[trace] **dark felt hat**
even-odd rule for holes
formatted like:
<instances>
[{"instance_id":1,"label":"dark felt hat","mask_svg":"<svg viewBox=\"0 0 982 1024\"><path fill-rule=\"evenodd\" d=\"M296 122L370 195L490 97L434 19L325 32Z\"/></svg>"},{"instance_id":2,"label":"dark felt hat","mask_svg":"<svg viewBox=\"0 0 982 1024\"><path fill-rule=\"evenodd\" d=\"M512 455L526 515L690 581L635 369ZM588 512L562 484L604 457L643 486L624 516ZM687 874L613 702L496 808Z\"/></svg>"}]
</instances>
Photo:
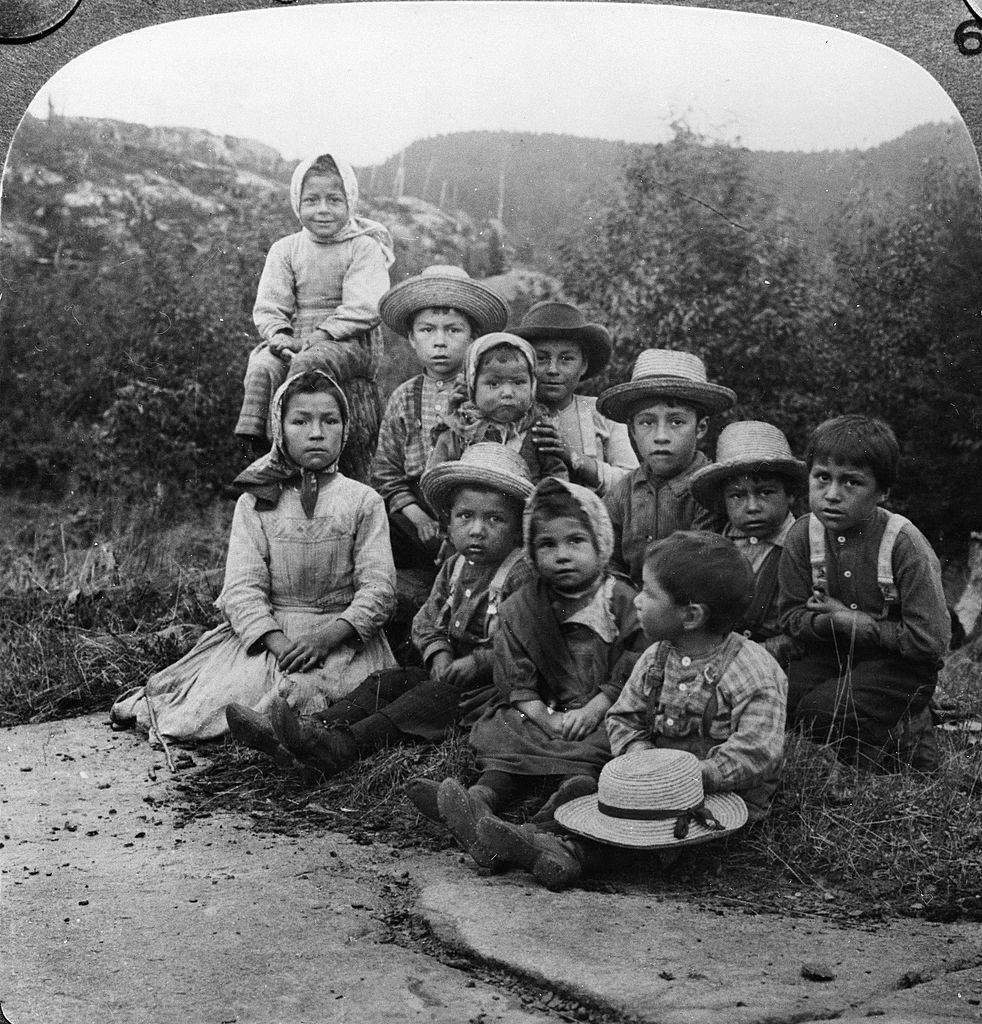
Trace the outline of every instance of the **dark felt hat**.
<instances>
[{"instance_id":1,"label":"dark felt hat","mask_svg":"<svg viewBox=\"0 0 982 1024\"><path fill-rule=\"evenodd\" d=\"M531 306L513 333L531 342L546 340L576 341L581 347L587 364L584 379L596 376L606 367L611 358L612 344L609 332L599 324L587 322L581 311L570 303L548 300Z\"/></svg>"}]
</instances>

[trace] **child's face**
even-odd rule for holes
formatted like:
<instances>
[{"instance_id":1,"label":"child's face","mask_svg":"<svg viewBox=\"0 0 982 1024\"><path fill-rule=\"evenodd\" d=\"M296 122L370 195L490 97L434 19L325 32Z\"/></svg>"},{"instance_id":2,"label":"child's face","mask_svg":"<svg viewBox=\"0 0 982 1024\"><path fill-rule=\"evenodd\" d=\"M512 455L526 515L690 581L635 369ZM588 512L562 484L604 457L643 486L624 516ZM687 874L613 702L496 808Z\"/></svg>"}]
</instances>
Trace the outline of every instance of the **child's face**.
<instances>
[{"instance_id":1,"label":"child's face","mask_svg":"<svg viewBox=\"0 0 982 1024\"><path fill-rule=\"evenodd\" d=\"M483 416L497 423L506 424L515 422L527 413L532 403L532 383L529 365L518 351L503 349L487 353L482 360L476 379L474 402Z\"/></svg>"},{"instance_id":2,"label":"child's face","mask_svg":"<svg viewBox=\"0 0 982 1024\"><path fill-rule=\"evenodd\" d=\"M670 399L652 401L636 409L631 417L630 430L640 458L655 478L672 478L688 467L694 458L698 441L705 436L708 426L708 419L699 415L693 407Z\"/></svg>"},{"instance_id":3,"label":"child's face","mask_svg":"<svg viewBox=\"0 0 982 1024\"><path fill-rule=\"evenodd\" d=\"M642 572L643 588L633 601L638 618L646 639L651 643L663 640L677 640L684 632L683 620L680 607L671 596L661 586L657 577L646 563Z\"/></svg>"},{"instance_id":4,"label":"child's face","mask_svg":"<svg viewBox=\"0 0 982 1024\"><path fill-rule=\"evenodd\" d=\"M424 309L415 314L412 328L409 333L409 342L429 375L438 379L452 379L461 369L468 344L472 339L471 327L464 315L454 310Z\"/></svg>"},{"instance_id":5,"label":"child's face","mask_svg":"<svg viewBox=\"0 0 982 1024\"><path fill-rule=\"evenodd\" d=\"M333 174L316 173L307 176L302 185L299 206L299 218L303 226L308 229L318 241L328 241L340 232L348 220L348 204L345 191L340 178Z\"/></svg>"},{"instance_id":6,"label":"child's face","mask_svg":"<svg viewBox=\"0 0 982 1024\"><path fill-rule=\"evenodd\" d=\"M533 551L535 566L541 576L553 589L562 593L573 594L581 593L589 588L601 574L603 567L591 533L577 519L570 517L558 517L536 524Z\"/></svg>"},{"instance_id":7,"label":"child's face","mask_svg":"<svg viewBox=\"0 0 982 1024\"><path fill-rule=\"evenodd\" d=\"M448 535L455 550L474 563L481 565L498 565L519 544L521 526L519 512L515 504L499 492L463 486L454 496L450 511Z\"/></svg>"},{"instance_id":8,"label":"child's face","mask_svg":"<svg viewBox=\"0 0 982 1024\"><path fill-rule=\"evenodd\" d=\"M581 346L576 341L550 340L536 340L533 344L536 355L537 396L550 409L564 409L571 401L576 387L583 378L587 365Z\"/></svg>"},{"instance_id":9,"label":"child's face","mask_svg":"<svg viewBox=\"0 0 982 1024\"><path fill-rule=\"evenodd\" d=\"M742 475L726 480L722 491L728 518L734 529L748 537L767 538L775 534L787 519L791 500L782 476Z\"/></svg>"},{"instance_id":10,"label":"child's face","mask_svg":"<svg viewBox=\"0 0 982 1024\"><path fill-rule=\"evenodd\" d=\"M283 433L286 452L295 463L305 470L320 471L336 462L341 450L343 431L343 421L337 400L333 394L326 392L293 394L288 400L283 419Z\"/></svg>"},{"instance_id":11,"label":"child's face","mask_svg":"<svg viewBox=\"0 0 982 1024\"><path fill-rule=\"evenodd\" d=\"M872 471L867 467L837 462L831 459L814 460L809 472L809 500L810 510L815 513L826 527L833 531L847 531L859 526L871 518L880 502L886 498L888 492L880 488Z\"/></svg>"}]
</instances>

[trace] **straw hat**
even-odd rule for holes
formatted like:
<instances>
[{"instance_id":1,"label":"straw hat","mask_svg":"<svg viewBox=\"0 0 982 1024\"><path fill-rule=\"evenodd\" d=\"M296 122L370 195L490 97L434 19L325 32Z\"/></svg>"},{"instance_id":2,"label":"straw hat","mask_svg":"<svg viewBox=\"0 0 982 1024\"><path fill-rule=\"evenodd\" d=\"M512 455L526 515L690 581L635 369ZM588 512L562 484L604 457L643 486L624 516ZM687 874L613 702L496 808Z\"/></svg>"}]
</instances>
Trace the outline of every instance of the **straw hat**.
<instances>
[{"instance_id":1,"label":"straw hat","mask_svg":"<svg viewBox=\"0 0 982 1024\"><path fill-rule=\"evenodd\" d=\"M488 288L474 281L462 267L448 265L433 265L424 269L419 275L409 278L389 289L380 299L379 312L382 320L390 329L403 336L408 336L413 316L419 310L430 307L452 307L466 314L474 323L476 330L475 336L504 329L508 316L508 307L500 297Z\"/></svg>"},{"instance_id":2,"label":"straw hat","mask_svg":"<svg viewBox=\"0 0 982 1024\"><path fill-rule=\"evenodd\" d=\"M742 826L747 821L747 806L739 795L728 793L705 796L699 760L692 754L683 750L657 749L632 752L613 759L602 768L596 794L575 799L555 809L554 819L569 830L612 845L641 849L689 845L724 837Z\"/></svg>"},{"instance_id":3,"label":"straw hat","mask_svg":"<svg viewBox=\"0 0 982 1024\"><path fill-rule=\"evenodd\" d=\"M581 311L570 303L549 300L540 302L530 307L513 333L531 342L546 340L577 342L580 346L587 364L584 379L596 376L606 367L610 360L612 348L610 333L599 324L587 322Z\"/></svg>"},{"instance_id":4,"label":"straw hat","mask_svg":"<svg viewBox=\"0 0 982 1024\"><path fill-rule=\"evenodd\" d=\"M634 365L631 381L609 387L598 398L597 409L602 415L618 422L628 423L631 409L640 399L675 398L696 405L710 415L728 408L736 402L736 393L727 387L707 382L705 363L697 356L690 353L666 349L645 349L639 355Z\"/></svg>"},{"instance_id":5,"label":"straw hat","mask_svg":"<svg viewBox=\"0 0 982 1024\"><path fill-rule=\"evenodd\" d=\"M527 465L518 453L497 442L484 442L471 445L464 450L459 460L441 463L423 473L420 485L426 500L435 511L444 515L448 512L452 493L461 486L474 485L498 490L524 503L535 488Z\"/></svg>"},{"instance_id":6,"label":"straw hat","mask_svg":"<svg viewBox=\"0 0 982 1024\"><path fill-rule=\"evenodd\" d=\"M726 480L738 475L766 473L786 476L802 484L807 478L806 464L794 457L784 433L774 425L763 421L737 421L726 426L720 434L717 444L716 462L697 471L691 479L691 491L698 502L710 508L720 501L722 488Z\"/></svg>"}]
</instances>

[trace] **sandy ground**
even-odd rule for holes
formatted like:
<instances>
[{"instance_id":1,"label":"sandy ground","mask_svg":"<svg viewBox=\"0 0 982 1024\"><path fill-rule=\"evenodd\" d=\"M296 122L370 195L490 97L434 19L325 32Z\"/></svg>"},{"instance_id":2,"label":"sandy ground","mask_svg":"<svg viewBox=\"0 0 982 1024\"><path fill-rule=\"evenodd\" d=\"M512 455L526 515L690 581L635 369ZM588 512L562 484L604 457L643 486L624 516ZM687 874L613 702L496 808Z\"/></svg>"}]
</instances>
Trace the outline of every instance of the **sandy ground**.
<instances>
[{"instance_id":1,"label":"sandy ground","mask_svg":"<svg viewBox=\"0 0 982 1024\"><path fill-rule=\"evenodd\" d=\"M982 1019L982 933L977 925L937 925L908 920L866 929L847 929L825 921L705 908L655 897L579 891L551 895L521 873L485 879L454 853L408 855L384 845L360 846L339 835L315 830L300 837L256 833L250 818L220 813L182 826L168 803L172 776L143 738L110 732L101 716L0 731L3 765L0 788L0 1005L11 1023L203 1022L207 1024L418 1021L482 1023L557 1020L632 1021L690 1024L712 1021L782 1024L832 1019L925 1022ZM832 976L823 982L805 977L806 966Z\"/></svg>"}]
</instances>

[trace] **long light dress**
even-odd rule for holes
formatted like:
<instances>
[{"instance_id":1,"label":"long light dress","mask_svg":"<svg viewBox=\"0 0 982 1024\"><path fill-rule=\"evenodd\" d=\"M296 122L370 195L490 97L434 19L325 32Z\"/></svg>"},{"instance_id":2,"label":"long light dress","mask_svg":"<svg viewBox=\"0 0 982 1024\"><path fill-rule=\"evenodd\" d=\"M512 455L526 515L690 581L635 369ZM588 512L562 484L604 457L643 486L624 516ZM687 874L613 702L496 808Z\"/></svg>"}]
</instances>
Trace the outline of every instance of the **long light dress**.
<instances>
[{"instance_id":1,"label":"long light dress","mask_svg":"<svg viewBox=\"0 0 982 1024\"><path fill-rule=\"evenodd\" d=\"M195 647L179 661L151 677L145 685L122 696L111 709L112 720L150 731L148 702L152 703L158 730L165 738L182 741L210 740L226 733L225 705L236 701L263 713L279 691L303 714L315 712L354 689L371 672L397 664L381 630L395 606L395 573L383 501L371 488L337 473L322 482L312 518L303 515L298 487L287 486L275 508L257 512L255 496L246 493L237 500L230 537L224 587L216 604L227 620L201 637ZM260 640L264 634L281 628L290 640L341 618L353 627L358 639L335 648L320 667L310 672L284 674Z\"/></svg>"}]
</instances>

